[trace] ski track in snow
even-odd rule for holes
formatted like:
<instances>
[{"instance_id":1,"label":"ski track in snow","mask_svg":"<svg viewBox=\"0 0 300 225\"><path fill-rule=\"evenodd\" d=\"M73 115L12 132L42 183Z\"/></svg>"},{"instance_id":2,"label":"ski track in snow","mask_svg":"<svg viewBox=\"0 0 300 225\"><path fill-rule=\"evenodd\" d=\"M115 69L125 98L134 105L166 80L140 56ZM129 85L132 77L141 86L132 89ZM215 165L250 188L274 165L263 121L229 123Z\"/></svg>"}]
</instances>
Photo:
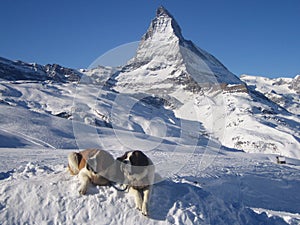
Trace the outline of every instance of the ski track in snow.
<instances>
[{"instance_id":1,"label":"ski track in snow","mask_svg":"<svg viewBox=\"0 0 300 225\"><path fill-rule=\"evenodd\" d=\"M13 131L7 130L9 129L5 129L1 127L0 128L0 132L4 132L10 134L8 135L17 136L22 139L23 139L28 142L41 147L44 148L46 147L56 149L55 147L48 143L39 139L33 137L19 132L15 130Z\"/></svg>"}]
</instances>

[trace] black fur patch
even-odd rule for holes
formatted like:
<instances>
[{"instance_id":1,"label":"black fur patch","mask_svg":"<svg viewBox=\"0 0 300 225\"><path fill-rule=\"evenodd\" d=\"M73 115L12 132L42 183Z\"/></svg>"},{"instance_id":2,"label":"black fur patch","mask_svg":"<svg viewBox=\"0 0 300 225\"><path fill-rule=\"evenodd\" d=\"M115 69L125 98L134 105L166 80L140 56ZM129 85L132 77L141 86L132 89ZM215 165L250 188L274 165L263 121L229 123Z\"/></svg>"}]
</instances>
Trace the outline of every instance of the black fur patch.
<instances>
[{"instance_id":1,"label":"black fur patch","mask_svg":"<svg viewBox=\"0 0 300 225\"><path fill-rule=\"evenodd\" d=\"M86 169L87 167L87 170L94 172L92 173L96 173L93 168L94 167L90 166L87 162Z\"/></svg>"},{"instance_id":2,"label":"black fur patch","mask_svg":"<svg viewBox=\"0 0 300 225\"><path fill-rule=\"evenodd\" d=\"M78 165L78 167L83 157L81 153L76 152L75 154L76 154Z\"/></svg>"},{"instance_id":3,"label":"black fur patch","mask_svg":"<svg viewBox=\"0 0 300 225\"><path fill-rule=\"evenodd\" d=\"M129 159L132 165L135 166L147 166L149 165L149 161L148 158L143 152L136 150L137 151L133 151L132 154Z\"/></svg>"}]
</instances>

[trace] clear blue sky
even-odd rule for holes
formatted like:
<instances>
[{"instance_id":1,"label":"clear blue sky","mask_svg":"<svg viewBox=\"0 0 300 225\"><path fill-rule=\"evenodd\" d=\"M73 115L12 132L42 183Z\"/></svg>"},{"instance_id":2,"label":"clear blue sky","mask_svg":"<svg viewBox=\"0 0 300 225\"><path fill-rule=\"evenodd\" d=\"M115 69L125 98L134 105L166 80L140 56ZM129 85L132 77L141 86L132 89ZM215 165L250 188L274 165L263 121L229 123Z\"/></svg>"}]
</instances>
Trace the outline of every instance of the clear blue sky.
<instances>
[{"instance_id":1,"label":"clear blue sky","mask_svg":"<svg viewBox=\"0 0 300 225\"><path fill-rule=\"evenodd\" d=\"M28 62L36 62L40 64L56 63L73 68L87 68L97 57L111 49L123 44L140 40L141 36L145 33L151 21L155 16L156 7L163 5L173 15L181 27L185 38L191 40L198 46L213 54L230 70L237 75L244 73L274 77L282 76L293 77L300 72L300 0L251 0L247 1L239 0L170 0L166 1L144 0L112 0L108 1L90 0L0 0L0 56L15 60L19 59Z\"/></svg>"}]
</instances>

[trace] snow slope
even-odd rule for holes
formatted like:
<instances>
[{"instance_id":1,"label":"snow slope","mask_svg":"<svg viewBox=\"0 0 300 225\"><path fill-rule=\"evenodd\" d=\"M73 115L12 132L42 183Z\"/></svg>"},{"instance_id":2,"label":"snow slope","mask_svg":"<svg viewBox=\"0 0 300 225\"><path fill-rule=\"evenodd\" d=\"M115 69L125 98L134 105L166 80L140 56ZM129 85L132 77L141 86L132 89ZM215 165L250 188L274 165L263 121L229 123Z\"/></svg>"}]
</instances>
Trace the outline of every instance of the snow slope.
<instances>
[{"instance_id":1,"label":"snow slope","mask_svg":"<svg viewBox=\"0 0 300 225\"><path fill-rule=\"evenodd\" d=\"M5 140L6 131L10 135L8 140L11 148L0 148L1 161L0 168L0 224L137 224L295 224L300 222L298 198L300 179L299 173L300 165L300 160L287 158L287 165L279 165L275 163L276 155L252 154L243 153L232 149L201 145L195 146L193 142L180 143L179 139L167 137L163 139L130 131L107 128L97 128L78 122L84 135L75 134L76 126L73 121L43 113L33 112L22 108L1 105L1 125L0 132L3 136L1 141ZM67 155L71 150L60 150L56 148L72 148L79 142L81 146L94 147L100 146L110 151L115 157L122 155L127 150L135 148L142 149L155 163L157 177L150 205L150 218L145 218L141 213L134 209L134 202L130 193L119 192L112 187L91 187L87 196L79 196L78 191L78 179L69 175L66 170ZM96 137L93 129L97 130Z\"/></svg>"},{"instance_id":2,"label":"snow slope","mask_svg":"<svg viewBox=\"0 0 300 225\"><path fill-rule=\"evenodd\" d=\"M270 153L287 156L300 159L299 127L300 123L299 117L285 111L285 109L280 107L267 99L257 98L258 93L250 90L250 94L224 94L224 98L226 102L227 121L226 125L223 144L226 146L244 150L244 151L253 153L258 152Z\"/></svg>"},{"instance_id":3,"label":"snow slope","mask_svg":"<svg viewBox=\"0 0 300 225\"><path fill-rule=\"evenodd\" d=\"M31 134L32 126L12 127L8 128L6 124L19 119L26 121L33 117L39 118L40 114L36 116L30 112L41 112L43 116L40 120L50 118L49 123L61 123L55 121L63 121L59 117L70 119L94 126L110 127L117 129L123 129L163 138L180 143L194 142L201 142L208 145L208 141L217 142L225 146L250 152L261 152L279 154L300 159L299 129L300 125L299 117L293 115L255 91L247 93L224 93L208 92L203 95L187 95L184 89L178 87L172 96L166 94L163 98L145 94L123 94L108 91L94 84L79 84L67 83L63 84L53 83L43 83L31 81L1 81L0 85L2 106L11 105L2 109L1 126L6 128L6 133L0 134L6 139L8 130L20 132L27 136ZM68 133L61 137L60 143L51 143L56 148L76 148L75 141L65 139L66 135L69 138L74 136ZM48 143L43 133L38 137ZM8 147L7 141L2 141L1 146ZM65 128L61 126L62 134L66 133ZM14 115L14 110L19 111L15 116ZM50 114L58 118L46 116ZM66 125L69 129L72 124ZM21 108L26 109L21 112Z\"/></svg>"},{"instance_id":4,"label":"snow slope","mask_svg":"<svg viewBox=\"0 0 300 225\"><path fill-rule=\"evenodd\" d=\"M15 148L0 148L1 161L0 168L0 218L1 224L296 224L300 222L299 207L300 161L295 159L287 158L287 165L279 165L275 163L276 155L256 154L249 154L222 147L221 149L202 145L196 147L193 142L181 144L174 139L162 139L137 133L133 136L132 131L116 130L109 128L98 128L96 138L94 133L87 133L97 129L81 123L79 127L84 131L84 136L75 136L73 121L42 113L33 112L20 108L8 106L1 106L1 132L9 132L14 139L10 139L10 143ZM108 150L116 157L122 155L125 151L136 147L145 151L155 164L157 176L150 205L150 217L146 218L134 208L134 201L130 193L119 192L112 187L90 187L88 195L80 196L78 192L79 185L77 176L70 176L66 169L68 153L73 150L60 150L56 147L67 147L60 144L67 144L69 148L75 145L74 141L91 147L100 146ZM143 142L133 141L132 137L134 137ZM27 140L22 142L18 140Z\"/></svg>"},{"instance_id":5,"label":"snow slope","mask_svg":"<svg viewBox=\"0 0 300 225\"><path fill-rule=\"evenodd\" d=\"M49 148L53 149L60 148L77 148L72 129L72 125L71 121L56 117L46 114L34 112L17 107L6 106L0 105L0 133L0 137L1 147L20 148L20 147L25 148Z\"/></svg>"}]
</instances>

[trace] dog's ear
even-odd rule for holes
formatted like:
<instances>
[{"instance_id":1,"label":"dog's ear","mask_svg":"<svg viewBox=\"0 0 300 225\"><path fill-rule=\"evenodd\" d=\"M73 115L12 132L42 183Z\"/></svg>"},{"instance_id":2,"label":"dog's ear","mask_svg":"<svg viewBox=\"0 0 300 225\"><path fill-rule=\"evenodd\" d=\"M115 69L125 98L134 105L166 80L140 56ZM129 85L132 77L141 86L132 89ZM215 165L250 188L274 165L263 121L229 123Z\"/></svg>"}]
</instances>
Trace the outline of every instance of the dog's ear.
<instances>
[{"instance_id":1,"label":"dog's ear","mask_svg":"<svg viewBox=\"0 0 300 225\"><path fill-rule=\"evenodd\" d=\"M117 158L118 161L123 162L127 157L128 152L129 151L125 152L123 156Z\"/></svg>"},{"instance_id":2,"label":"dog's ear","mask_svg":"<svg viewBox=\"0 0 300 225\"><path fill-rule=\"evenodd\" d=\"M136 150L135 152L134 150L130 158L130 160L131 164L135 166L147 166L149 165L149 161L148 158L142 151Z\"/></svg>"}]
</instances>

